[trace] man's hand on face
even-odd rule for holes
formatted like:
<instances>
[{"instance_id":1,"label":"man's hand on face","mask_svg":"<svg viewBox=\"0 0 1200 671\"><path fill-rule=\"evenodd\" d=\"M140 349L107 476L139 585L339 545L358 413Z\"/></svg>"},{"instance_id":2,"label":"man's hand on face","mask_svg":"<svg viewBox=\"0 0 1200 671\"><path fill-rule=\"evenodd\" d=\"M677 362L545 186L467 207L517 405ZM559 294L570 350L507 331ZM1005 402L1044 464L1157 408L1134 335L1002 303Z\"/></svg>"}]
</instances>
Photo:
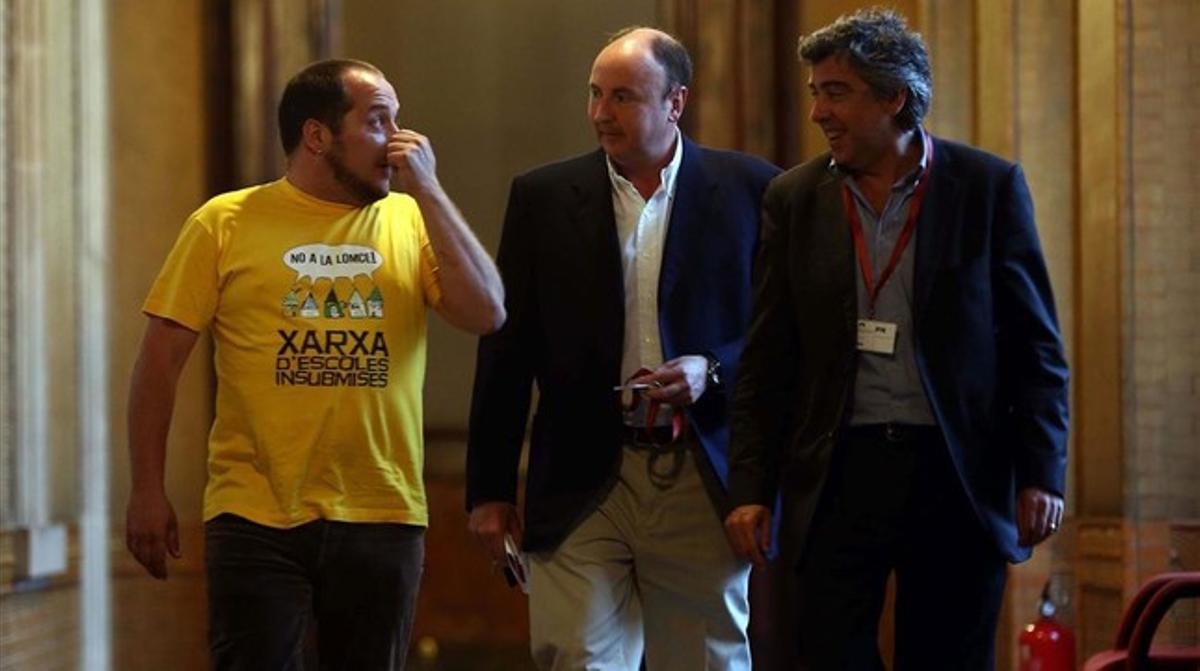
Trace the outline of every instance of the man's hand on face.
<instances>
[{"instance_id":1,"label":"man's hand on face","mask_svg":"<svg viewBox=\"0 0 1200 671\"><path fill-rule=\"evenodd\" d=\"M665 362L649 374L631 380L632 383L645 383L657 386L644 392L646 397L652 400L676 406L690 405L699 399L706 389L708 370L708 358L698 355L687 355Z\"/></svg>"},{"instance_id":2,"label":"man's hand on face","mask_svg":"<svg viewBox=\"0 0 1200 671\"><path fill-rule=\"evenodd\" d=\"M398 185L402 191L411 195L420 192L433 190L439 187L436 171L436 159L428 138L410 129L401 129L390 137L387 147L387 161L394 169Z\"/></svg>"}]
</instances>

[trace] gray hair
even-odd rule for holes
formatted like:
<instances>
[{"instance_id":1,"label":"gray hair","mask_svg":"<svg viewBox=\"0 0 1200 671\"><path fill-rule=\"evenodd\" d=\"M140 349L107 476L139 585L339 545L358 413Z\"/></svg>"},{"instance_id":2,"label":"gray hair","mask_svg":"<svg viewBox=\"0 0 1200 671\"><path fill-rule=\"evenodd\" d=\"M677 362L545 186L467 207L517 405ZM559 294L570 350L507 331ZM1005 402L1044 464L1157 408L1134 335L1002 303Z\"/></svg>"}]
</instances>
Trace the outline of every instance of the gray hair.
<instances>
[{"instance_id":1,"label":"gray hair","mask_svg":"<svg viewBox=\"0 0 1200 671\"><path fill-rule=\"evenodd\" d=\"M905 104L895 117L895 122L901 130L910 130L920 125L929 110L932 94L932 76L927 48L920 34L908 29L905 18L894 10L872 8L841 16L833 23L799 39L798 56L808 64L816 64L830 57L843 57L879 99L891 99L903 91L908 92Z\"/></svg>"}]
</instances>

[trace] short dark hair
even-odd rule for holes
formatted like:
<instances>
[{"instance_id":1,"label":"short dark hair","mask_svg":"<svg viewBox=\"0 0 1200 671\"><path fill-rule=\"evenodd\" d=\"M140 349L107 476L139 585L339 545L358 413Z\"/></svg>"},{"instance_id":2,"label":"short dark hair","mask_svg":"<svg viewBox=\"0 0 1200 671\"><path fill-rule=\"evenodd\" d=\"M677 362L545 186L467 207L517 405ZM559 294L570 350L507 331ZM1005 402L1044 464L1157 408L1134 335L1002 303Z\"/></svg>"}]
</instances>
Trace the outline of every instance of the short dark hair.
<instances>
[{"instance_id":1,"label":"short dark hair","mask_svg":"<svg viewBox=\"0 0 1200 671\"><path fill-rule=\"evenodd\" d=\"M349 70L361 70L382 75L377 67L363 61L348 59L331 59L312 63L293 76L286 85L280 100L278 110L278 122L283 150L286 155L291 155L300 142L303 125L309 119L314 119L328 126L336 135L340 130L342 118L354 106L345 86L342 76Z\"/></svg>"},{"instance_id":2,"label":"short dark hair","mask_svg":"<svg viewBox=\"0 0 1200 671\"><path fill-rule=\"evenodd\" d=\"M654 58L664 70L667 80L667 88L664 94L668 94L677 87L685 87L690 86L693 70L693 66L688 51L680 41L668 33L659 29L638 25L632 25L621 29L611 35L605 45L610 45L638 30L646 29L656 31L650 42L651 51Z\"/></svg>"},{"instance_id":3,"label":"short dark hair","mask_svg":"<svg viewBox=\"0 0 1200 671\"><path fill-rule=\"evenodd\" d=\"M906 102L894 119L901 130L910 130L921 124L929 110L932 94L932 76L927 48L920 34L908 29L905 18L893 10L872 8L841 16L831 24L799 40L798 51L800 58L810 64L816 64L830 57L842 57L869 86L878 98L891 99L902 91L907 91Z\"/></svg>"}]
</instances>

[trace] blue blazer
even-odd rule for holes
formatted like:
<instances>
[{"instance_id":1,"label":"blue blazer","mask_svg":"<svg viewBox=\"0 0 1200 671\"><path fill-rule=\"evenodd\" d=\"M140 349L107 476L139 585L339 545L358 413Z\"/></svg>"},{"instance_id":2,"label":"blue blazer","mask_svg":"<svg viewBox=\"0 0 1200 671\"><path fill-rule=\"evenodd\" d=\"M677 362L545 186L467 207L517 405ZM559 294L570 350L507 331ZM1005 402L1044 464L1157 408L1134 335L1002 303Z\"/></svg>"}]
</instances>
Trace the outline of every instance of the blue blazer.
<instances>
[{"instance_id":1,"label":"blue blazer","mask_svg":"<svg viewBox=\"0 0 1200 671\"><path fill-rule=\"evenodd\" d=\"M603 499L615 481L620 462L621 411L613 387L620 384L624 331L624 285L609 177L603 152L599 150L517 176L512 183L497 260L506 288L507 321L499 331L480 339L470 421L467 458L467 508L486 501L517 501L519 463L531 402L531 384L537 383L537 407L533 418L525 502L525 547L531 551L551 550ZM760 200L767 183L780 171L765 161L739 153L706 149L685 139L659 277L659 322L664 361L688 354L708 354L720 360L726 388L707 390L686 413L722 490L727 475L728 399L736 376L751 302L751 267L758 238ZM719 511L725 510L723 491L712 491Z\"/></svg>"},{"instance_id":2,"label":"blue blazer","mask_svg":"<svg viewBox=\"0 0 1200 671\"><path fill-rule=\"evenodd\" d=\"M1018 546L1014 515L1016 490L1033 485L1060 494L1064 491L1068 416L1068 373L1048 278L1036 231L1031 198L1020 166L961 144L936 139L931 180L917 224L913 312L917 362L924 389L977 519L1004 555L1015 562L1029 557L1029 549ZM778 490L783 499L782 552L793 560L800 556L835 444L850 404L857 357L855 346L857 303L853 242L841 199L841 178L830 170L828 153L775 179L765 195L761 249L756 268L754 311L733 405L730 489L731 505L772 503Z\"/></svg>"}]
</instances>

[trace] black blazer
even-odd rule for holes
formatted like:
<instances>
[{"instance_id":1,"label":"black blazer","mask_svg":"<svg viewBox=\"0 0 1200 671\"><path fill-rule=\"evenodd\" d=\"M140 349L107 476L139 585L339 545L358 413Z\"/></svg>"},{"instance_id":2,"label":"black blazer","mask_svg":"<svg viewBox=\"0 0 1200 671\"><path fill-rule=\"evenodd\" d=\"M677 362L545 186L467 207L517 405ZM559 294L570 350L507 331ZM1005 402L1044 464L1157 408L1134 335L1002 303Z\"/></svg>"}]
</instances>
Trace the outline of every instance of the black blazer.
<instances>
[{"instance_id":1,"label":"black blazer","mask_svg":"<svg viewBox=\"0 0 1200 671\"><path fill-rule=\"evenodd\" d=\"M1068 375L1049 282L1035 228L1031 199L1020 167L961 144L935 139L931 180L918 221L916 238L914 326L917 364L926 393L957 470L981 524L1004 555L1015 562L1029 557L1029 548L1018 547L1014 517L1015 490L1033 485L1061 494L1064 488L1068 415ZM857 273L852 238L841 200L841 178L830 170L828 153L775 179L764 198L763 230L754 287L754 312L733 404L730 486L731 505L771 503L777 490L783 496L782 549L786 558L798 559L827 472L831 452L851 401L856 362Z\"/></svg>"},{"instance_id":2,"label":"black blazer","mask_svg":"<svg viewBox=\"0 0 1200 671\"><path fill-rule=\"evenodd\" d=\"M610 184L604 154L599 150L518 176L512 184L497 261L506 286L507 323L497 332L480 339L467 451L467 508L484 501L516 502L519 459L531 401L531 383L537 382L538 401L532 427L525 507L525 547L532 551L551 550L594 508L612 486L619 467L621 415L615 385L619 385L624 331L624 286ZM720 360L725 380L735 380L750 308L751 267L758 236L758 215L762 192L779 169L752 156L703 148L685 139L659 278L659 320L664 360L688 354L708 354ZM726 475L727 408L731 382L724 389L709 390L686 413L722 486Z\"/></svg>"}]
</instances>

